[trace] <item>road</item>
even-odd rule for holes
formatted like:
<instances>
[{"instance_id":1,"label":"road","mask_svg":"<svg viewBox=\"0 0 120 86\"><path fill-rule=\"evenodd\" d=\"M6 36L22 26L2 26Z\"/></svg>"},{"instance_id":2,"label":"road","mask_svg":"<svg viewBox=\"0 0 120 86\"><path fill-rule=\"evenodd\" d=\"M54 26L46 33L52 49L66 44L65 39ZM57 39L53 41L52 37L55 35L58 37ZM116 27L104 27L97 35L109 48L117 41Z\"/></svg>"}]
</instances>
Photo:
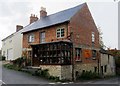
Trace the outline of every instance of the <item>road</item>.
<instances>
[{"instance_id":1,"label":"road","mask_svg":"<svg viewBox=\"0 0 120 86\"><path fill-rule=\"evenodd\" d=\"M39 77L33 76L29 74L22 72L12 70L8 69L7 69L3 67L2 70L2 81L6 84L43 84L50 83L50 81L43 79Z\"/></svg>"},{"instance_id":2,"label":"road","mask_svg":"<svg viewBox=\"0 0 120 86\"><path fill-rule=\"evenodd\" d=\"M42 85L39 85L41 86L43 85L46 86L54 86L52 85L58 86L62 86L59 84L64 84L66 86L66 85L69 86L80 86L78 85L83 86L81 85L85 86L85 84L88 85L88 84L90 85L92 84L97 85L104 86L105 83L106 84L111 84L111 86L115 86L119 84L119 86L120 86L120 78L117 77L109 79L95 80L88 81L84 82L79 82L71 83L73 82L65 83L55 82L51 82L45 79L39 77L33 76L29 74L22 72L12 70L4 68L2 68L2 80L0 80L0 82L4 83L2 84L42 84ZM100 85L101 84L103 84L104 85ZM45 85L43 84L45 84L47 85Z\"/></svg>"}]
</instances>

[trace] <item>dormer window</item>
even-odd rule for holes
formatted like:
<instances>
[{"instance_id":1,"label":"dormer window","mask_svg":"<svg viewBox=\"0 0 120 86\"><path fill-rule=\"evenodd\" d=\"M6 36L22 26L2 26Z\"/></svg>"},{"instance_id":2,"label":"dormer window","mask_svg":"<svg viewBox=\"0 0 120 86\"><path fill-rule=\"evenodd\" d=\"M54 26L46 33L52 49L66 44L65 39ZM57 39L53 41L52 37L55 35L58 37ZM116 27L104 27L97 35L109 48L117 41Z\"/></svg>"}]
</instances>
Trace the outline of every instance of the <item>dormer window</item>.
<instances>
[{"instance_id":1,"label":"dormer window","mask_svg":"<svg viewBox=\"0 0 120 86\"><path fill-rule=\"evenodd\" d=\"M63 38L65 34L64 28L60 28L58 29L57 30L57 34L56 32L57 38Z\"/></svg>"},{"instance_id":2,"label":"dormer window","mask_svg":"<svg viewBox=\"0 0 120 86\"><path fill-rule=\"evenodd\" d=\"M28 34L28 42L30 43L34 42L34 34L30 34L29 36Z\"/></svg>"}]
</instances>

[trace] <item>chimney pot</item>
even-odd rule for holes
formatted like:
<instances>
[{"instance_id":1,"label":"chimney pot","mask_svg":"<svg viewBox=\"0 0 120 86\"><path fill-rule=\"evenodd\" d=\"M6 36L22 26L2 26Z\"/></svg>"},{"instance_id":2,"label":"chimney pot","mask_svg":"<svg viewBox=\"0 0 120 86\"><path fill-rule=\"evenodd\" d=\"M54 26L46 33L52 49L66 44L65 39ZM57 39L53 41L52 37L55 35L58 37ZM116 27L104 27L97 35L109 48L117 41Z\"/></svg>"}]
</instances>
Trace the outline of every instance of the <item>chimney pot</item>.
<instances>
[{"instance_id":1,"label":"chimney pot","mask_svg":"<svg viewBox=\"0 0 120 86\"><path fill-rule=\"evenodd\" d=\"M40 14L40 18L48 16L47 15L46 8L42 7L41 6Z\"/></svg>"},{"instance_id":2,"label":"chimney pot","mask_svg":"<svg viewBox=\"0 0 120 86\"><path fill-rule=\"evenodd\" d=\"M31 14L30 19L30 24L37 21L38 19L37 15L36 17L35 14Z\"/></svg>"}]
</instances>

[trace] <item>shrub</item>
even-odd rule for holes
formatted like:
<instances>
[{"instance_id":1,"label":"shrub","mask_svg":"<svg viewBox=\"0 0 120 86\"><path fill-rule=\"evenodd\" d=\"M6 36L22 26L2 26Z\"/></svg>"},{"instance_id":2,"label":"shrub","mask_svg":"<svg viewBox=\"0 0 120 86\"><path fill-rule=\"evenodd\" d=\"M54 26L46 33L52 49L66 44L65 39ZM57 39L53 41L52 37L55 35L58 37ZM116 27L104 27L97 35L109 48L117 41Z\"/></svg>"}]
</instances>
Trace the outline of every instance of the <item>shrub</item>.
<instances>
[{"instance_id":1,"label":"shrub","mask_svg":"<svg viewBox=\"0 0 120 86\"><path fill-rule=\"evenodd\" d=\"M19 71L23 68L19 67L18 67L15 65L9 63L7 64L2 65L6 68L15 70Z\"/></svg>"},{"instance_id":2,"label":"shrub","mask_svg":"<svg viewBox=\"0 0 120 86\"><path fill-rule=\"evenodd\" d=\"M82 79L87 80L99 78L99 75L97 73L90 71L84 71L86 72L82 72L82 73L78 78L78 79Z\"/></svg>"},{"instance_id":3,"label":"shrub","mask_svg":"<svg viewBox=\"0 0 120 86\"><path fill-rule=\"evenodd\" d=\"M39 69L37 71L36 70L34 75L43 77L48 78L50 76L48 70L48 69L43 70Z\"/></svg>"},{"instance_id":4,"label":"shrub","mask_svg":"<svg viewBox=\"0 0 120 86\"><path fill-rule=\"evenodd\" d=\"M21 57L19 58L18 58L12 61L14 65L17 65L19 67L23 67L24 65L22 64L26 62L26 58L25 57Z\"/></svg>"}]
</instances>

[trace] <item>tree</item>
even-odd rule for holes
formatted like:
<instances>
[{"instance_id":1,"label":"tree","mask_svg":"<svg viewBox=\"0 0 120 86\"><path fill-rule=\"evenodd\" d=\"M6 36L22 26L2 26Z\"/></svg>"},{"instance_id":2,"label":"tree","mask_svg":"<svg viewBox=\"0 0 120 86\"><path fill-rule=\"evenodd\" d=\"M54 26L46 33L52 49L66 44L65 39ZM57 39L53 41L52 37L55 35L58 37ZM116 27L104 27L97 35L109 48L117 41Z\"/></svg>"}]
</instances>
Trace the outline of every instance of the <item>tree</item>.
<instances>
[{"instance_id":1,"label":"tree","mask_svg":"<svg viewBox=\"0 0 120 86\"><path fill-rule=\"evenodd\" d=\"M104 45L104 44L102 36L103 35L102 31L98 25L99 38L99 40L100 48L104 48L103 49L107 47Z\"/></svg>"}]
</instances>

